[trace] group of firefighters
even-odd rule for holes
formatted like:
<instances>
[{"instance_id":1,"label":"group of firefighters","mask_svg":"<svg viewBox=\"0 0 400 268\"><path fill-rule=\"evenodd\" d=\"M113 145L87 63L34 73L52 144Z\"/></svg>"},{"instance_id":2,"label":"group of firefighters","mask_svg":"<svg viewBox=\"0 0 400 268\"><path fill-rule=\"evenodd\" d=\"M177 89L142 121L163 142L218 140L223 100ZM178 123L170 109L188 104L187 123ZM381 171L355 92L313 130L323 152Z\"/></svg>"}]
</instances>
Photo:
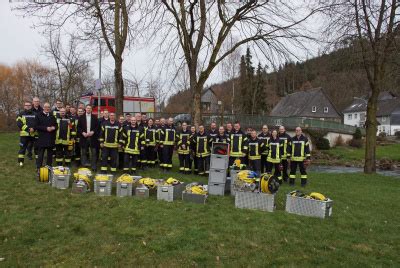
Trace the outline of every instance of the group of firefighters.
<instances>
[{"instance_id":1,"label":"group of firefighters","mask_svg":"<svg viewBox=\"0 0 400 268\"><path fill-rule=\"evenodd\" d=\"M291 186L295 184L297 166L301 174L301 185L305 186L307 182L306 167L310 160L310 151L309 142L299 126L295 129L295 136L291 137L286 133L284 125L270 131L265 124L259 134L254 130L242 131L239 122L231 123L219 127L213 122L207 132L203 125L198 126L198 129L183 122L179 130L175 128L173 118L167 119L163 118L157 119L147 118L145 114L137 113L133 116L128 113L124 116L116 117L115 113L103 111L99 118L92 114L92 107L81 103L76 107L65 105L58 99L53 110L49 103L44 103L42 108L39 98L34 97L32 102L28 101L24 103L24 110L17 116L17 125L20 131L20 149L18 153L18 162L21 168L24 164L24 158L27 151L30 160L34 151L37 169L43 166L45 152L47 152L46 165L53 166L53 154L57 166L70 166L74 160L77 166L91 167L93 171L97 172L97 162L100 157L100 173L116 172L117 168L133 175L137 170L158 165L165 171L171 170L173 153L176 148L179 160L179 172L189 174L193 172L200 175L206 175L209 171L212 142L229 143L229 167L238 159L250 169L259 173L271 173L274 168L274 175L279 178L280 182L287 181Z\"/></svg>"}]
</instances>

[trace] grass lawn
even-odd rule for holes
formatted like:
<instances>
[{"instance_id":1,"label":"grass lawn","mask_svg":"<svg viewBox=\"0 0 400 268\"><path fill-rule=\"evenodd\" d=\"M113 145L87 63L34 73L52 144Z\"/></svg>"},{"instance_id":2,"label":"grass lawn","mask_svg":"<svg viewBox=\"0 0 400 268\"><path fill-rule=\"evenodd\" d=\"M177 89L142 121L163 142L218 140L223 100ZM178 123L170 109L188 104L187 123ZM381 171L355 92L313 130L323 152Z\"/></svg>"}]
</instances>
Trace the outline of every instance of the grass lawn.
<instances>
[{"instance_id":1,"label":"grass lawn","mask_svg":"<svg viewBox=\"0 0 400 268\"><path fill-rule=\"evenodd\" d=\"M360 160L364 160L365 152L365 148L356 148L348 146L338 146L329 150L323 151L323 152L341 160L345 161ZM400 161L400 143L393 144L382 146L377 146L377 159L386 158L397 161Z\"/></svg>"},{"instance_id":2,"label":"grass lawn","mask_svg":"<svg viewBox=\"0 0 400 268\"><path fill-rule=\"evenodd\" d=\"M312 173L307 190L322 192L334 200L333 217L324 220L293 215L284 212L285 193L293 189L284 184L277 196L277 211L272 213L235 209L233 197L210 197L206 205L177 202L169 203L156 200L154 196L147 200L138 200L134 198L98 197L92 193L85 195L72 195L69 190L57 190L34 181L34 165L30 163L22 169L18 168L16 162L18 142L14 134L0 134L0 204L0 265L5 267L22 266L163 266L169 267L198 265L203 266L298 266L302 267L319 266L394 266L400 266L400 179L375 175L351 174L347 175ZM205 181L204 177L173 174L177 178L187 181ZM148 171L143 174L163 179L159 171Z\"/></svg>"}]
</instances>

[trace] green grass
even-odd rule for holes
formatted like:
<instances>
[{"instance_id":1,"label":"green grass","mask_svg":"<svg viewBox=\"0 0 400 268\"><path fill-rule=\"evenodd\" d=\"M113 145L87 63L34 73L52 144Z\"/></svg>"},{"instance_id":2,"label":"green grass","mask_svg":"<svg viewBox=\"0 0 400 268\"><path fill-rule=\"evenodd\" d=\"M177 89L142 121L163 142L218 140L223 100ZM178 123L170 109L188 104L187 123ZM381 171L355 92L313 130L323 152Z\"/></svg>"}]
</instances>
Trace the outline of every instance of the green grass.
<instances>
[{"instance_id":1,"label":"green grass","mask_svg":"<svg viewBox=\"0 0 400 268\"><path fill-rule=\"evenodd\" d=\"M347 146L338 146L329 150L323 151L323 152L343 161L364 160L365 156L365 148L355 148ZM377 152L376 150L377 159L388 158L396 161L400 161L400 143L395 144L377 146Z\"/></svg>"},{"instance_id":2,"label":"green grass","mask_svg":"<svg viewBox=\"0 0 400 268\"><path fill-rule=\"evenodd\" d=\"M139 200L134 198L98 197L92 193L85 195L72 195L69 190L57 190L34 181L34 168L32 163L22 169L17 168L16 159L18 142L13 134L0 134L0 204L0 258L4 258L0 265L5 267L22 266L164 266L168 267L185 266L298 266L302 267L319 266L394 266L400 266L400 201L400 182L398 178L358 174L310 174L310 183L307 190L322 192L334 200L333 217L324 220L293 215L284 212L285 193L293 189L284 184L277 196L277 210L272 213L240 209L235 209L233 197L211 197L206 205L191 204L179 201L171 203L157 201L154 196L147 200ZM196 176L182 176L172 173L178 178L188 181L206 180ZM144 174L162 178L162 173L148 171Z\"/></svg>"}]
</instances>

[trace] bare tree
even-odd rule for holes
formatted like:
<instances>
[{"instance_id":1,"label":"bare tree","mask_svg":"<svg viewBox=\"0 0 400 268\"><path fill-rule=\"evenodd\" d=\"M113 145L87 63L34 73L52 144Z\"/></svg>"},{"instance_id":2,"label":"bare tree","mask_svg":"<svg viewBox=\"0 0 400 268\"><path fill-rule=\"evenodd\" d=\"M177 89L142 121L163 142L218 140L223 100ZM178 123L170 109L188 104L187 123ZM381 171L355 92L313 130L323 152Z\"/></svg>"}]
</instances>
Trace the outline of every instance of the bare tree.
<instances>
[{"instance_id":1,"label":"bare tree","mask_svg":"<svg viewBox=\"0 0 400 268\"><path fill-rule=\"evenodd\" d=\"M114 61L114 66L116 109L117 113L122 113L123 108L124 83L122 70L123 58L123 54L127 45L131 43L133 36L138 32L134 32L131 20L130 14L134 12L134 0L120 0L108 1L95 0L91 1L68 1L64 2L46 1L30 1L16 7L16 10L27 16L34 16L40 19L38 26L57 28L61 29L66 24L73 24L76 30L75 34L79 35L80 39L85 40L98 40L99 36L103 39L107 46L108 50Z\"/></svg>"},{"instance_id":2,"label":"bare tree","mask_svg":"<svg viewBox=\"0 0 400 268\"><path fill-rule=\"evenodd\" d=\"M229 1L219 0L215 1L199 0L186 1L162 0L153 11L159 18L152 20L159 23L153 28L157 34L164 33L163 42L168 44L168 51L178 58L182 56L189 69L190 85L193 95L194 122L197 126L201 121L201 96L203 88L211 73L218 64L242 45L250 43L255 44L270 61L283 57L288 57L292 55L291 49L301 47L301 41L306 38L301 26L316 10L305 10L305 4L298 6L294 0L284 3L280 1L259 1L255 0L241 1ZM233 36L237 40L231 47L224 50L223 44ZM165 27L160 31L160 24ZM298 14L304 14L301 18Z\"/></svg>"},{"instance_id":3,"label":"bare tree","mask_svg":"<svg viewBox=\"0 0 400 268\"><path fill-rule=\"evenodd\" d=\"M369 85L370 91L367 107L366 130L366 139L364 173L372 173L376 172L376 136L378 123L376 118L378 101L378 97L383 88L385 74L391 55L397 49L396 41L396 37L399 33L399 9L400 3L395 0L344 0L337 1L326 11L329 16L328 26L329 33L325 33L327 37L336 41L350 41L355 47L359 48L362 56L362 61Z\"/></svg>"}]
</instances>

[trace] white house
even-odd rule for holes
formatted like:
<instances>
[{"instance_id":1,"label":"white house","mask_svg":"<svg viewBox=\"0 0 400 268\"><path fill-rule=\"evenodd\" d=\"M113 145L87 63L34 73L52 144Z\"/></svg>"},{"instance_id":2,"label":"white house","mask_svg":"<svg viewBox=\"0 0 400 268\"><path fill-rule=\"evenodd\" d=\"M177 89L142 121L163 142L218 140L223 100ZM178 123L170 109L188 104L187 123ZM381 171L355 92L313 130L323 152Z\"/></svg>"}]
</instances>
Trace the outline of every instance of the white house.
<instances>
[{"instance_id":1,"label":"white house","mask_svg":"<svg viewBox=\"0 0 400 268\"><path fill-rule=\"evenodd\" d=\"M396 131L400 131L400 98L396 97L393 93L385 91L387 92L383 92L379 95L378 102L377 119L379 123L377 135L382 132L384 132L388 135L394 135ZM343 112L344 120L344 124L359 127L364 127L366 118L367 98L366 96L363 97L354 99L354 100Z\"/></svg>"}]
</instances>

